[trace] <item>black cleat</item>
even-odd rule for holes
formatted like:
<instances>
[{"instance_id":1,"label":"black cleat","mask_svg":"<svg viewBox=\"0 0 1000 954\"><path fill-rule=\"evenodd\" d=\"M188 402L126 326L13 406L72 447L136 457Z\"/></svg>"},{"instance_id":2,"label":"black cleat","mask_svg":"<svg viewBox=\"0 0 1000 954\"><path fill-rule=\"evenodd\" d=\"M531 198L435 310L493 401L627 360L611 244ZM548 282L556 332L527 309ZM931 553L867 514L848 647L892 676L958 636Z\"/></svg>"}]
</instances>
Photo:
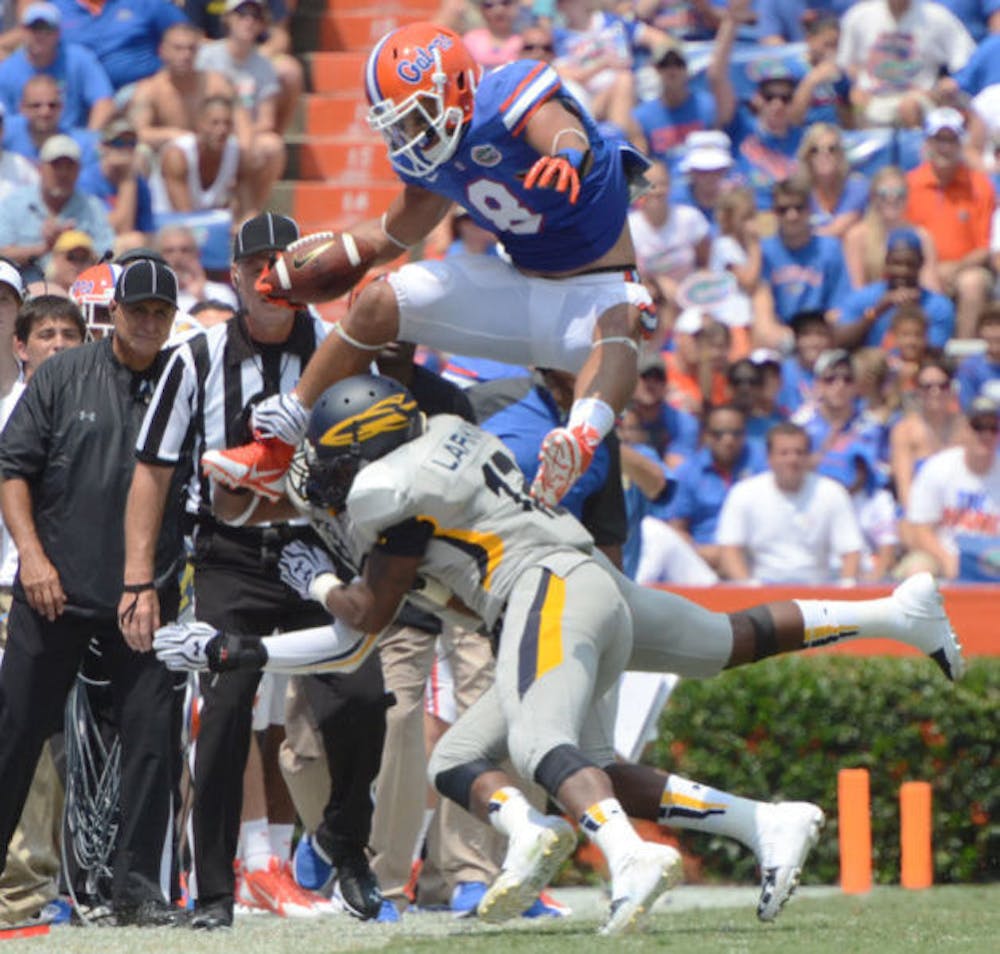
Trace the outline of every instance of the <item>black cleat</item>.
<instances>
[{"instance_id":1,"label":"black cleat","mask_svg":"<svg viewBox=\"0 0 1000 954\"><path fill-rule=\"evenodd\" d=\"M353 916L363 920L372 920L378 917L382 907L383 897L376 878L369 865L363 850L340 856L335 862L336 868L336 880L333 897L341 902L345 910Z\"/></svg>"},{"instance_id":2,"label":"black cleat","mask_svg":"<svg viewBox=\"0 0 1000 954\"><path fill-rule=\"evenodd\" d=\"M221 898L204 904L197 904L194 913L189 922L192 929L210 931L231 928L233 924L233 898Z\"/></svg>"}]
</instances>

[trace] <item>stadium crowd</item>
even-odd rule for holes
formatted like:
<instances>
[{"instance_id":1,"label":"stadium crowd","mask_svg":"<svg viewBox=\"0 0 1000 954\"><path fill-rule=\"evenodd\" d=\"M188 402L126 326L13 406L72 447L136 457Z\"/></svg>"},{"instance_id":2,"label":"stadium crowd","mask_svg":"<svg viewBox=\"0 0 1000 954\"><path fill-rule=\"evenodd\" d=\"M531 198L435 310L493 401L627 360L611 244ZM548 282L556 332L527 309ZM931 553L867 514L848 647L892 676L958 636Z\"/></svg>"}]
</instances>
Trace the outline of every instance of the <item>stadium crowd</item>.
<instances>
[{"instance_id":1,"label":"stadium crowd","mask_svg":"<svg viewBox=\"0 0 1000 954\"><path fill-rule=\"evenodd\" d=\"M444 0L437 21L457 31L484 70L527 58L549 64L608 140L625 140L652 161L627 217L639 274L657 317L639 356L637 387L587 471L563 502L611 559L641 584L885 583L928 571L944 581L1000 581L1000 209L1000 58L1000 4L990 0L694 0ZM126 337L133 310L152 299L178 308L165 354L190 347L189 375L205 373L186 428L170 434L163 415L139 434L138 474L192 467L191 448L231 447L249 438L248 414L257 397L288 391L327 332L317 314L274 306L253 289L269 258L299 236L296 222L267 210L287 162L286 135L306 83L289 36L295 3L284 0L47 0L6 4L0 53L0 421L8 421L40 364L89 338ZM329 890L357 918L395 921L411 902L473 912L504 857L495 833L452 806L423 812L423 721L433 739L484 691L492 672L486 641L409 603L381 648L382 673L350 684L323 677L204 678L201 696L189 686L187 732L201 724L203 754L192 757L194 846L155 873L123 851L103 856L100 878L58 870L59 752L81 745L71 738L46 744L0 883L0 918L9 923L64 917L67 889L84 919L113 914L121 924L170 924L196 886L183 883L192 853L204 876L196 927L231 925L234 905L308 918L329 910ZM561 370L406 347L379 355L379 368L408 384L423 409L475 419L510 445L530 482L545 433L568 419L575 382ZM252 634L266 611L269 627L291 628L316 610L280 563L282 548L311 534L301 522L256 528L226 525L210 516L209 483L193 476L188 504L188 614ZM5 493L1 587L6 602L51 619L65 608L32 590L14 544L24 524ZM504 256L494 237L456 206L421 246L419 257ZM126 617L151 587L168 608L161 576L123 595L82 617ZM134 367L117 353L147 405L165 360ZM0 446L4 483L30 483L41 470L27 470ZM544 893L525 915L559 916L561 907ZM297 818L307 834L291 849ZM0 728L13 728L0 697Z\"/></svg>"}]
</instances>

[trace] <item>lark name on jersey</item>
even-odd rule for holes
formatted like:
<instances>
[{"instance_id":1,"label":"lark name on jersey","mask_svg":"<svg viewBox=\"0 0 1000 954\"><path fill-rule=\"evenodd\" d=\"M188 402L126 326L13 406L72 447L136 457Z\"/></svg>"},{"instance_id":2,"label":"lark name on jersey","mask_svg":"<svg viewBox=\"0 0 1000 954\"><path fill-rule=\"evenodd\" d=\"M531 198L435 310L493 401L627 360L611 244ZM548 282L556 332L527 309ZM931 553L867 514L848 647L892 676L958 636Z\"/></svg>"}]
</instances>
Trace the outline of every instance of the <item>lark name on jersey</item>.
<instances>
[{"instance_id":1,"label":"lark name on jersey","mask_svg":"<svg viewBox=\"0 0 1000 954\"><path fill-rule=\"evenodd\" d=\"M431 459L431 463L449 471L456 471L461 463L482 442L482 433L464 428L460 428L443 442L440 449L444 456L436 456Z\"/></svg>"}]
</instances>

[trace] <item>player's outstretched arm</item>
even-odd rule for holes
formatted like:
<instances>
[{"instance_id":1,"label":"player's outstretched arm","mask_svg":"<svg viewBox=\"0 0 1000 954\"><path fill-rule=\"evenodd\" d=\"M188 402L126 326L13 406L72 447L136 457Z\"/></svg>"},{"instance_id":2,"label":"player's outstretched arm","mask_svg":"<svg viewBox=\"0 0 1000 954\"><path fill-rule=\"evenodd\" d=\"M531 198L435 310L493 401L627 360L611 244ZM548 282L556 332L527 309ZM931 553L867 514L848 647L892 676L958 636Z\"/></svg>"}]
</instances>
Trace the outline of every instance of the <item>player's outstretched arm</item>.
<instances>
[{"instance_id":1,"label":"player's outstretched arm","mask_svg":"<svg viewBox=\"0 0 1000 954\"><path fill-rule=\"evenodd\" d=\"M445 216L452 204L450 199L414 185L406 185L393 201L384 215L363 222L349 230L354 236L367 242L377 251L373 266L389 263L426 237Z\"/></svg>"}]
</instances>

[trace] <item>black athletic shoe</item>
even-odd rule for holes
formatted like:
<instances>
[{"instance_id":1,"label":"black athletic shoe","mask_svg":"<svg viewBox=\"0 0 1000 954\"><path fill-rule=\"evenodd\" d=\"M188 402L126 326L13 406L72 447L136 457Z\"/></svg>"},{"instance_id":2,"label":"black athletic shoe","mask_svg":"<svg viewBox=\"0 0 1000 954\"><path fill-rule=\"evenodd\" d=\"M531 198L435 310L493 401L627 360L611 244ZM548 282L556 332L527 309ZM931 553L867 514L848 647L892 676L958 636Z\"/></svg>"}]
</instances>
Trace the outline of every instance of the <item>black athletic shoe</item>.
<instances>
[{"instance_id":1,"label":"black athletic shoe","mask_svg":"<svg viewBox=\"0 0 1000 954\"><path fill-rule=\"evenodd\" d=\"M188 913L182 909L157 899L148 899L135 904L117 904L113 907L117 926L154 927L179 927L188 925Z\"/></svg>"},{"instance_id":2,"label":"black athletic shoe","mask_svg":"<svg viewBox=\"0 0 1000 954\"><path fill-rule=\"evenodd\" d=\"M363 920L372 920L378 917L382 907L383 897L375 876L370 867L363 851L358 851L335 859L336 871L336 882L334 890L334 897L341 902L345 910L352 915Z\"/></svg>"},{"instance_id":3,"label":"black athletic shoe","mask_svg":"<svg viewBox=\"0 0 1000 954\"><path fill-rule=\"evenodd\" d=\"M189 922L192 929L210 931L220 929L232 928L233 922L233 898L222 898L203 904L197 904L194 913Z\"/></svg>"}]
</instances>

